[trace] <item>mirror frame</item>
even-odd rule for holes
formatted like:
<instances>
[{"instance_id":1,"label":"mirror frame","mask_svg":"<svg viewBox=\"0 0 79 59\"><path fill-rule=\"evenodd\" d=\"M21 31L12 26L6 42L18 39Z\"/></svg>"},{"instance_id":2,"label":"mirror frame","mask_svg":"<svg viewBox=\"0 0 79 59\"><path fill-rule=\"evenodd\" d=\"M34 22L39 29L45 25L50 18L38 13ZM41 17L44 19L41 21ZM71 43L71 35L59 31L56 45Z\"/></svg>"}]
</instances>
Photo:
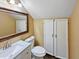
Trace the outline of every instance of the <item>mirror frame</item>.
<instances>
[{"instance_id":1,"label":"mirror frame","mask_svg":"<svg viewBox=\"0 0 79 59\"><path fill-rule=\"evenodd\" d=\"M1 37L0 38L0 42L1 42L11 39L11 38L19 36L29 32L29 14L17 11L6 8L2 7L0 7L0 10L5 10L6 11L18 13L24 15L28 16L27 17L27 31L26 31L19 33L9 35Z\"/></svg>"}]
</instances>

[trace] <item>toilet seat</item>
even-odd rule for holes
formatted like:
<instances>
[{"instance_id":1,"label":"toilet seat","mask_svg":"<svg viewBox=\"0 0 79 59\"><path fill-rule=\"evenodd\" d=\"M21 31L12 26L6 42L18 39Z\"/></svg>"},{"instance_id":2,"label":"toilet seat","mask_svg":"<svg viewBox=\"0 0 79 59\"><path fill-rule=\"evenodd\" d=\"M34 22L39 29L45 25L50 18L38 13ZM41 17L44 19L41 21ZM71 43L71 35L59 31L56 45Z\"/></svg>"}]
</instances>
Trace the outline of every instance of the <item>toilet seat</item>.
<instances>
[{"instance_id":1,"label":"toilet seat","mask_svg":"<svg viewBox=\"0 0 79 59\"><path fill-rule=\"evenodd\" d=\"M42 57L46 55L46 52L44 48L39 46L37 46L33 48L32 51L33 55L37 56L38 57Z\"/></svg>"}]
</instances>

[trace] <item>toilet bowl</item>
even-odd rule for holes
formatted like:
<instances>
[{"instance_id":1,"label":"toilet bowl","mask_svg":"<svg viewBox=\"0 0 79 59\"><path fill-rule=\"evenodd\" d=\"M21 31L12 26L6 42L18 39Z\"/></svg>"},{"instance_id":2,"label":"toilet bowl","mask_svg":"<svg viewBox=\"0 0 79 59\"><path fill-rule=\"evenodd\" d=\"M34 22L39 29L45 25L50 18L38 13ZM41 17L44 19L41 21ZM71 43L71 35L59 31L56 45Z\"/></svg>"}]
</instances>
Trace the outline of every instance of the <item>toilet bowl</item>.
<instances>
[{"instance_id":1,"label":"toilet bowl","mask_svg":"<svg viewBox=\"0 0 79 59\"><path fill-rule=\"evenodd\" d=\"M33 55L39 59L39 58L44 59L42 58L46 55L46 51L43 47L39 46L35 46L34 48L34 41L35 37L33 36L30 37L25 40L25 41L29 43L31 43L31 51Z\"/></svg>"},{"instance_id":2,"label":"toilet bowl","mask_svg":"<svg viewBox=\"0 0 79 59\"><path fill-rule=\"evenodd\" d=\"M37 46L33 48L32 51L33 54L38 57L42 57L45 56L46 52L44 48L39 46Z\"/></svg>"}]
</instances>

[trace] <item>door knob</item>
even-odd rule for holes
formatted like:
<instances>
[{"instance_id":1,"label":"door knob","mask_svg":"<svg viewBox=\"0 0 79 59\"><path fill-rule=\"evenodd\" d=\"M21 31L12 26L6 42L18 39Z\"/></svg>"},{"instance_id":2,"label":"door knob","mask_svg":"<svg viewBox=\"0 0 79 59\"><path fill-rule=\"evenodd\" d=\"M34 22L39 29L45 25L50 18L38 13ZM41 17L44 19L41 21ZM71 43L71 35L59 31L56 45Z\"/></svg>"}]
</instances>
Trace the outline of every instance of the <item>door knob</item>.
<instances>
[{"instance_id":1,"label":"door knob","mask_svg":"<svg viewBox=\"0 0 79 59\"><path fill-rule=\"evenodd\" d=\"M56 33L55 38L57 38L57 34Z\"/></svg>"}]
</instances>

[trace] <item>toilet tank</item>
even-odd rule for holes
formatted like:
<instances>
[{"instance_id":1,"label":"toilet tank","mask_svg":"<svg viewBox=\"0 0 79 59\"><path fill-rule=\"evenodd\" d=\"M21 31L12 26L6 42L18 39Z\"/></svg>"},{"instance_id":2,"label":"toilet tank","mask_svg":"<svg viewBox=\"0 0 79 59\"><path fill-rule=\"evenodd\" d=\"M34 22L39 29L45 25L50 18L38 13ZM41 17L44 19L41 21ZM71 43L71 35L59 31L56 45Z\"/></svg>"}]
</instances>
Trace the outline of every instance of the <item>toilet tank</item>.
<instances>
[{"instance_id":1,"label":"toilet tank","mask_svg":"<svg viewBox=\"0 0 79 59\"><path fill-rule=\"evenodd\" d=\"M35 36L32 36L24 40L27 41L25 42L31 43L31 50L34 46L34 44Z\"/></svg>"}]
</instances>

